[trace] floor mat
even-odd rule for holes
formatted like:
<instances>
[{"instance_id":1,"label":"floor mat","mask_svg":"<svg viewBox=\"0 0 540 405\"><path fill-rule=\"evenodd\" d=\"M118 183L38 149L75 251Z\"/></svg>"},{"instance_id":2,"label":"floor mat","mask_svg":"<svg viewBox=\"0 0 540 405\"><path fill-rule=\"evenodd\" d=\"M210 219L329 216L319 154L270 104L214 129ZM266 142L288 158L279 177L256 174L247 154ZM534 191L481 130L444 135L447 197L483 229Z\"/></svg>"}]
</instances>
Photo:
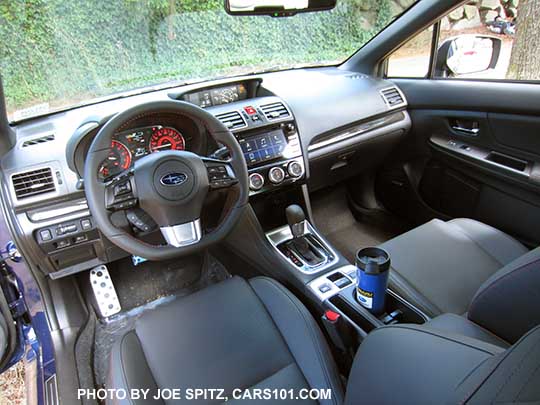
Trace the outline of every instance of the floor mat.
<instances>
[{"instance_id":1,"label":"floor mat","mask_svg":"<svg viewBox=\"0 0 540 405\"><path fill-rule=\"evenodd\" d=\"M129 310L165 296L171 295L192 285L201 277L201 270L203 266L203 257L198 254L178 259L163 261L150 261L142 263L137 266L133 265L131 258L126 258L109 265L109 272L114 283L123 312Z\"/></svg>"},{"instance_id":2,"label":"floor mat","mask_svg":"<svg viewBox=\"0 0 540 405\"><path fill-rule=\"evenodd\" d=\"M346 191L344 187L339 187L314 194L311 199L314 221L318 229L344 257L345 256L353 264L355 254L360 248L378 245L408 230L406 226L399 220L390 218L386 214L384 219L373 217L360 221L356 220L348 206Z\"/></svg>"}]
</instances>

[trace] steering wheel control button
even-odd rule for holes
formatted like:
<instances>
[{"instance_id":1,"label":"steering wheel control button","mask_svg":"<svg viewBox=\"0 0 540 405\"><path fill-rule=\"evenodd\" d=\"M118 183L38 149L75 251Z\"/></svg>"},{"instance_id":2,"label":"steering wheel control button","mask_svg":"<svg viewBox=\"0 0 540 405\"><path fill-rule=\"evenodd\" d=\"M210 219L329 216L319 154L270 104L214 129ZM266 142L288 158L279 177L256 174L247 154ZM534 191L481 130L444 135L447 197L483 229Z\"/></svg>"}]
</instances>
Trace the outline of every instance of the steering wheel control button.
<instances>
[{"instance_id":1,"label":"steering wheel control button","mask_svg":"<svg viewBox=\"0 0 540 405\"><path fill-rule=\"evenodd\" d=\"M121 311L120 303L115 289L106 266L98 266L90 271L90 281L98 311L102 317L107 318Z\"/></svg>"},{"instance_id":2,"label":"steering wheel control button","mask_svg":"<svg viewBox=\"0 0 540 405\"><path fill-rule=\"evenodd\" d=\"M259 190L264 186L265 180L263 176L261 174L257 173L251 173L249 177L249 183L250 189L255 191Z\"/></svg>"},{"instance_id":3,"label":"steering wheel control button","mask_svg":"<svg viewBox=\"0 0 540 405\"><path fill-rule=\"evenodd\" d=\"M298 162L297 161L293 161L288 164L287 169L289 175L293 177L301 177L304 173L304 169L302 165Z\"/></svg>"},{"instance_id":4,"label":"steering wheel control button","mask_svg":"<svg viewBox=\"0 0 540 405\"><path fill-rule=\"evenodd\" d=\"M130 183L131 182L127 181L114 186L114 194L115 198L117 196L131 192L131 188Z\"/></svg>"},{"instance_id":5,"label":"steering wheel control button","mask_svg":"<svg viewBox=\"0 0 540 405\"><path fill-rule=\"evenodd\" d=\"M280 184L285 178L285 174L284 170L280 167L273 167L269 170L268 174L269 180L274 184Z\"/></svg>"},{"instance_id":6,"label":"steering wheel control button","mask_svg":"<svg viewBox=\"0 0 540 405\"><path fill-rule=\"evenodd\" d=\"M237 182L229 174L226 165L215 165L213 166L208 166L207 168L208 176L211 188L219 188L228 187Z\"/></svg>"},{"instance_id":7,"label":"steering wheel control button","mask_svg":"<svg viewBox=\"0 0 540 405\"><path fill-rule=\"evenodd\" d=\"M145 232L149 232L155 228L155 223L147 213L139 209L135 209L127 212L126 216L129 222L135 227L139 230Z\"/></svg>"},{"instance_id":8,"label":"steering wheel control button","mask_svg":"<svg viewBox=\"0 0 540 405\"><path fill-rule=\"evenodd\" d=\"M136 200L130 199L116 204L114 206L116 209L123 210L134 207L136 204Z\"/></svg>"}]
</instances>

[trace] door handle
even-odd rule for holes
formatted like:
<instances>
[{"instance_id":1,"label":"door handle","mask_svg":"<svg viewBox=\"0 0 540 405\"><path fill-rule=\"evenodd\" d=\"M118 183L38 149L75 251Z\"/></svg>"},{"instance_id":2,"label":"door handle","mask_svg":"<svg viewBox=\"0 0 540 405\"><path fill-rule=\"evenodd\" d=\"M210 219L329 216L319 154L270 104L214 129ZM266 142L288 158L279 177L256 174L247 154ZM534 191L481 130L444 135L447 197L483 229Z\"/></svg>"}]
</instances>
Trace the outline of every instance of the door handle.
<instances>
[{"instance_id":1,"label":"door handle","mask_svg":"<svg viewBox=\"0 0 540 405\"><path fill-rule=\"evenodd\" d=\"M477 136L479 132L479 128L475 127L471 128L466 128L461 126L455 125L451 127L453 130L466 134L470 136Z\"/></svg>"}]
</instances>

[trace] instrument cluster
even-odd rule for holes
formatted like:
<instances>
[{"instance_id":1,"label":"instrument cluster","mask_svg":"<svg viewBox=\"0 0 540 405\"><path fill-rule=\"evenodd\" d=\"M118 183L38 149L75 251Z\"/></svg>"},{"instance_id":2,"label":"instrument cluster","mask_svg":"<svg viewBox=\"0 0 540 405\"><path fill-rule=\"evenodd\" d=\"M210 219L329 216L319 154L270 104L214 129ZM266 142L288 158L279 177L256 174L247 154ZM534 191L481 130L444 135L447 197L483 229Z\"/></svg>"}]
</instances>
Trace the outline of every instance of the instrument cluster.
<instances>
[{"instance_id":1,"label":"instrument cluster","mask_svg":"<svg viewBox=\"0 0 540 405\"><path fill-rule=\"evenodd\" d=\"M105 179L114 176L131 167L135 161L151 153L156 153L165 150L185 150L189 145L190 138L175 128L167 126L157 125L152 126L142 127L118 133L114 135L108 157L103 161L100 167L99 172L100 178Z\"/></svg>"}]
</instances>

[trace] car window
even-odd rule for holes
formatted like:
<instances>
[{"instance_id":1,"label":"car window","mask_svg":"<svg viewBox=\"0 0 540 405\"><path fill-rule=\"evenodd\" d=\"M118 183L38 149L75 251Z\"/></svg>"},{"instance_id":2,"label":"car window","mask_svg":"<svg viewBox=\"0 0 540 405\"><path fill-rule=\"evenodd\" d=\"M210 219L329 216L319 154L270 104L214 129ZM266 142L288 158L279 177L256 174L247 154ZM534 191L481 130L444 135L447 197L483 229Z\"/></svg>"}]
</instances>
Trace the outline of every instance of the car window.
<instances>
[{"instance_id":1,"label":"car window","mask_svg":"<svg viewBox=\"0 0 540 405\"><path fill-rule=\"evenodd\" d=\"M540 80L540 49L534 39L540 37L540 27L535 16L540 15L540 2L536 1L499 0L487 1L472 2L455 9L439 21L439 30L435 68L432 74L432 78L518 80ZM431 51L432 26L405 44L388 58L388 77L409 77L422 78L427 76Z\"/></svg>"},{"instance_id":2,"label":"car window","mask_svg":"<svg viewBox=\"0 0 540 405\"><path fill-rule=\"evenodd\" d=\"M433 26L430 27L414 37L402 46L389 57L388 62L388 77L395 77L422 78L427 76L429 72L429 67L431 52L431 46L433 35Z\"/></svg>"}]
</instances>

